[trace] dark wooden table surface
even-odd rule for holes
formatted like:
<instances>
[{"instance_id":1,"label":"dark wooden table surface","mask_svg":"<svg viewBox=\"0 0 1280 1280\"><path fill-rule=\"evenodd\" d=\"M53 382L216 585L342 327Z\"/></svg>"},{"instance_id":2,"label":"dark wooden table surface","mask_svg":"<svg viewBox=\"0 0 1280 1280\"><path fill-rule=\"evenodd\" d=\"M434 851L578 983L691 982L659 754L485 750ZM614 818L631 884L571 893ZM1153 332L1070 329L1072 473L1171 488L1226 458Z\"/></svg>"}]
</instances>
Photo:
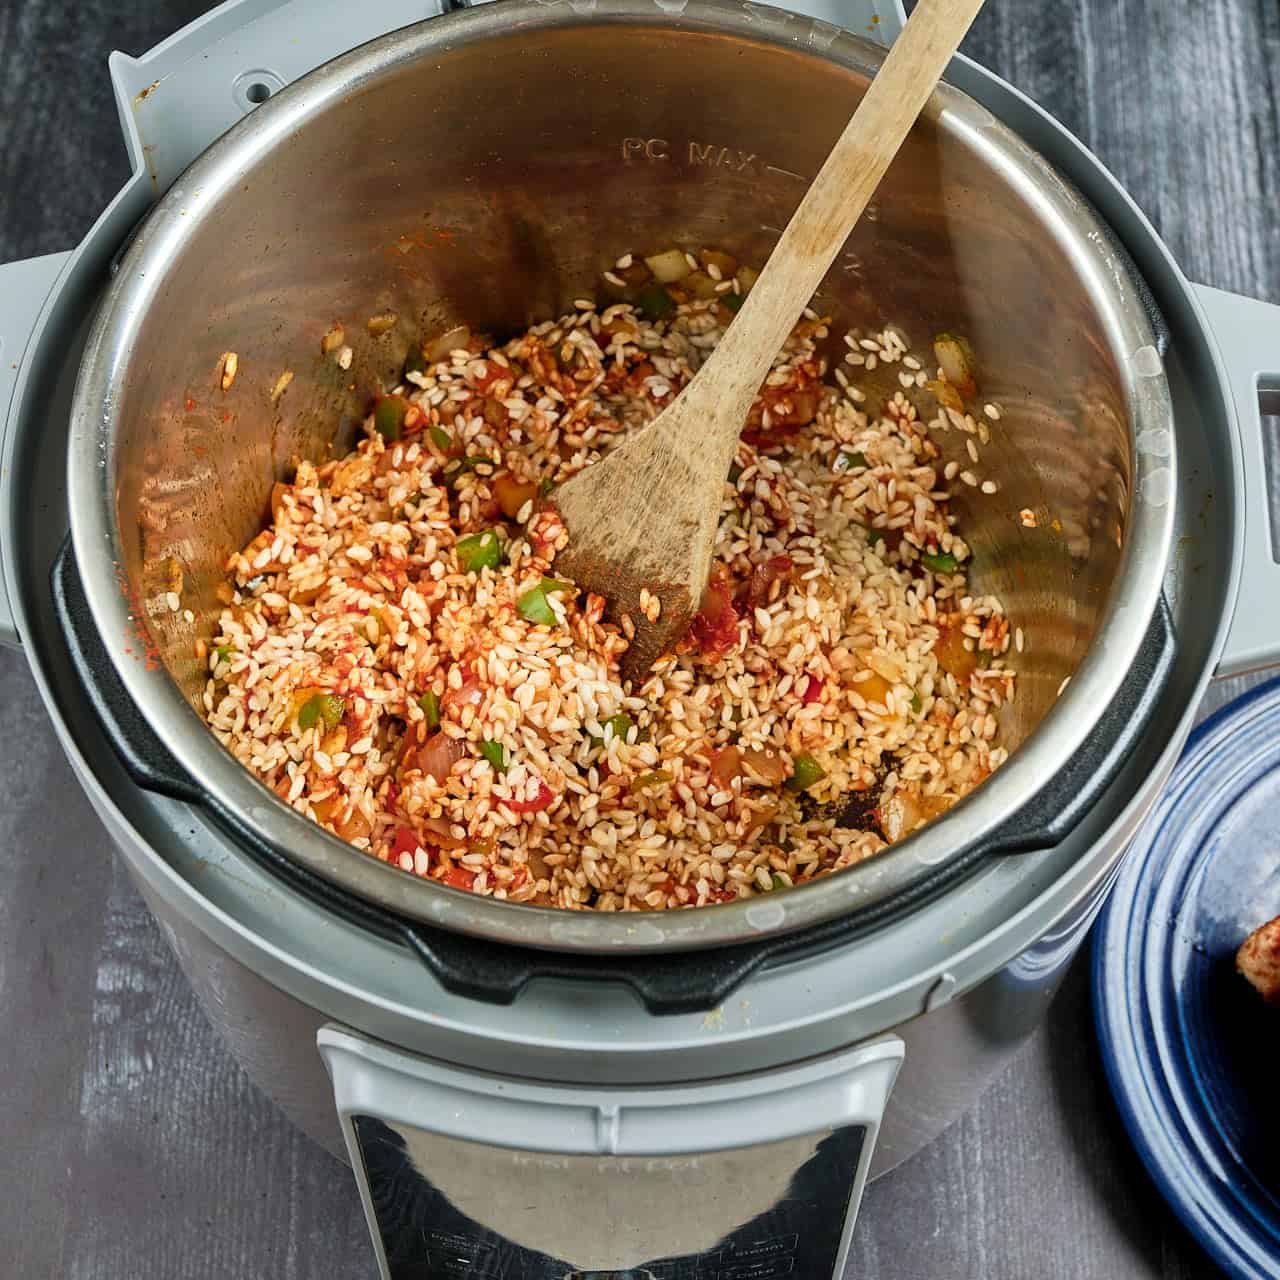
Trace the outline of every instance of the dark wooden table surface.
<instances>
[{"instance_id":1,"label":"dark wooden table surface","mask_svg":"<svg viewBox=\"0 0 1280 1280\"><path fill-rule=\"evenodd\" d=\"M119 869L54 740L20 654L0 653L0 759L10 799L0 811L0 1275L88 1280L304 1280L375 1275L349 1171L294 1132L245 1078L207 1028L152 921ZM1269 0L991 0L964 48L1038 100L1085 140L1134 193L1192 278L1280 302L1280 4ZM1041 1031L973 1112L924 1152L868 1190L849 1273L861 1280L1024 1280L1028 1277L1186 1280L1216 1273L1150 1187L1112 1109L1094 1042L1083 963L1078 963ZM0 0L0 261L72 247L127 175L104 59L112 47L138 54L203 10L202 0Z\"/></svg>"}]
</instances>

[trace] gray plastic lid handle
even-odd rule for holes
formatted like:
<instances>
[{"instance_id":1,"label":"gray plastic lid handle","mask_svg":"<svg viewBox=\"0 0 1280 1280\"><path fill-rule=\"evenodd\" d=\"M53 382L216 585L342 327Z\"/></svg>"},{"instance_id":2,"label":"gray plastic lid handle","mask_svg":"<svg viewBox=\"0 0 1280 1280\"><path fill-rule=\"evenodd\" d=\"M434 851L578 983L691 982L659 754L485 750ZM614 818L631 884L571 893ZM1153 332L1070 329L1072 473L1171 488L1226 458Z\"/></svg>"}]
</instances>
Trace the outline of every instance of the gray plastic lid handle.
<instances>
[{"instance_id":1,"label":"gray plastic lid handle","mask_svg":"<svg viewBox=\"0 0 1280 1280\"><path fill-rule=\"evenodd\" d=\"M1280 414L1280 307L1198 284L1194 288L1219 348L1238 422L1243 462L1243 551L1241 584L1218 672L1222 676L1238 675L1280 664L1280 569L1272 550L1272 522L1280 519L1280 495L1272 495L1268 477L1262 417Z\"/></svg>"},{"instance_id":2,"label":"gray plastic lid handle","mask_svg":"<svg viewBox=\"0 0 1280 1280\"><path fill-rule=\"evenodd\" d=\"M9 468L8 418L22 360L39 315L70 254L63 252L15 262L0 266L0 458L5 469ZM21 643L9 601L8 586L0 575L0 644L16 647Z\"/></svg>"}]
</instances>

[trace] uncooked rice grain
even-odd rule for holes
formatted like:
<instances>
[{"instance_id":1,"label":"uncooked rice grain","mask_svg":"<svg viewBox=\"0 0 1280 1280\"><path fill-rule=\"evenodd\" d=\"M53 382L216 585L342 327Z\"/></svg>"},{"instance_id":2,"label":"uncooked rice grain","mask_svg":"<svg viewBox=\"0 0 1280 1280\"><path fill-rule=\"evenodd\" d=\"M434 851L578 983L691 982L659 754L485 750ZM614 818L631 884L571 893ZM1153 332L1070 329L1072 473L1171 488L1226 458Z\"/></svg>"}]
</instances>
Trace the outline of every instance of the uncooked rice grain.
<instances>
[{"instance_id":1,"label":"uncooked rice grain","mask_svg":"<svg viewBox=\"0 0 1280 1280\"><path fill-rule=\"evenodd\" d=\"M395 390L410 406L401 441L387 445L368 416L364 440L345 458L299 463L269 526L229 560L231 598L207 647L203 713L218 738L285 802L363 851L415 875L504 900L615 912L696 906L776 892L865 860L960 799L1006 758L994 709L1014 695L1015 677L997 660L1011 648L1010 628L996 599L968 594L968 552L948 503L958 463L946 462L912 399L921 365L895 330L853 338L835 388L818 349L831 320L809 310L777 357L738 446L736 483L725 486L712 581L694 628L640 685L622 682L618 664L635 630L629 617L610 622L604 601L556 578L554 560L569 538L554 509L554 488L654 418L713 349L732 315L720 300L684 297L670 318L654 324L628 304L577 300L576 311L491 348L477 337ZM901 388L877 415L851 371L902 362ZM346 370L354 357L338 325L320 343ZM956 572L922 573L922 553L953 555ZM478 535L496 537L498 564L480 555ZM652 620L662 605L646 588L639 606Z\"/></svg>"}]
</instances>

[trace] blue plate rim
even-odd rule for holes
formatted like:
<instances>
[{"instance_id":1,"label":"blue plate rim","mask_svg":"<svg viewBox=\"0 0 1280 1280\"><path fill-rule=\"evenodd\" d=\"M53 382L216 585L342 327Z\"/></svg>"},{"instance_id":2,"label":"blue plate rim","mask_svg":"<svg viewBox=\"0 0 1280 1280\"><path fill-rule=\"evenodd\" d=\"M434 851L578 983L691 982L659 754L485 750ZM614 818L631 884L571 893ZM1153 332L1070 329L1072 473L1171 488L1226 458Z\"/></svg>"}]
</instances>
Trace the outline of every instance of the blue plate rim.
<instances>
[{"instance_id":1,"label":"blue plate rim","mask_svg":"<svg viewBox=\"0 0 1280 1280\"><path fill-rule=\"evenodd\" d=\"M1152 1093L1166 1086L1155 1055L1139 1043L1132 1001L1136 995L1128 971L1138 938L1119 926L1128 924L1127 907L1154 865L1164 871L1167 859L1151 858L1153 839L1165 825L1156 818L1163 802L1176 790L1187 763L1206 742L1254 704L1274 696L1280 689L1280 675L1265 681L1234 698L1193 729L1164 792L1123 858L1117 880L1094 929L1091 956L1091 989L1095 1028L1107 1081L1129 1138L1162 1196L1202 1248L1234 1280L1280 1280L1280 1255L1253 1220L1257 1209L1216 1193L1212 1170L1183 1129L1178 1115L1163 1098L1158 1104ZM1209 1210L1225 1203L1229 1211L1225 1218ZM1260 1264L1258 1250L1245 1251L1248 1242L1263 1250ZM1280 1221L1269 1225L1273 1234L1280 1230ZM1204 1118L1206 1127L1215 1124L1211 1117ZM1112 935L1120 932L1119 946Z\"/></svg>"}]
</instances>

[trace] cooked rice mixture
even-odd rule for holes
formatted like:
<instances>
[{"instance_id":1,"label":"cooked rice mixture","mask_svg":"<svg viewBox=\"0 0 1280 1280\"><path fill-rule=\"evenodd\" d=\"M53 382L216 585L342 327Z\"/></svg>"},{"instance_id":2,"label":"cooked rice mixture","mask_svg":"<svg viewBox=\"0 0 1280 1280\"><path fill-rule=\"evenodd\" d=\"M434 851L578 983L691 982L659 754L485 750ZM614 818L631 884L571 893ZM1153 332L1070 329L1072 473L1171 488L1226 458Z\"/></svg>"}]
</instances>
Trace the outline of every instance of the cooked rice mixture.
<instances>
[{"instance_id":1,"label":"cooked rice mixture","mask_svg":"<svg viewBox=\"0 0 1280 1280\"><path fill-rule=\"evenodd\" d=\"M293 483L274 488L271 525L229 561L224 611L208 653L207 720L222 743L286 802L372 856L476 894L569 908L650 910L716 903L781 890L865 859L955 802L1003 762L994 709L1014 695L1007 624L997 600L968 594L966 545L956 533L934 433L960 421L964 403L944 365L930 381L897 332L852 336L833 386L818 352L828 321L808 312L780 354L754 408L725 488L713 578L689 636L637 688L621 682L617 668L633 625L605 621L605 601L555 577L555 560L568 538L554 508L554 488L668 405L725 331L746 278L720 268L706 290L676 286L600 309L590 304L493 349L462 331L443 360L411 359L403 385L379 401L358 447L342 460L298 464ZM857 379L879 363L897 366L902 389L874 412Z\"/></svg>"}]
</instances>

